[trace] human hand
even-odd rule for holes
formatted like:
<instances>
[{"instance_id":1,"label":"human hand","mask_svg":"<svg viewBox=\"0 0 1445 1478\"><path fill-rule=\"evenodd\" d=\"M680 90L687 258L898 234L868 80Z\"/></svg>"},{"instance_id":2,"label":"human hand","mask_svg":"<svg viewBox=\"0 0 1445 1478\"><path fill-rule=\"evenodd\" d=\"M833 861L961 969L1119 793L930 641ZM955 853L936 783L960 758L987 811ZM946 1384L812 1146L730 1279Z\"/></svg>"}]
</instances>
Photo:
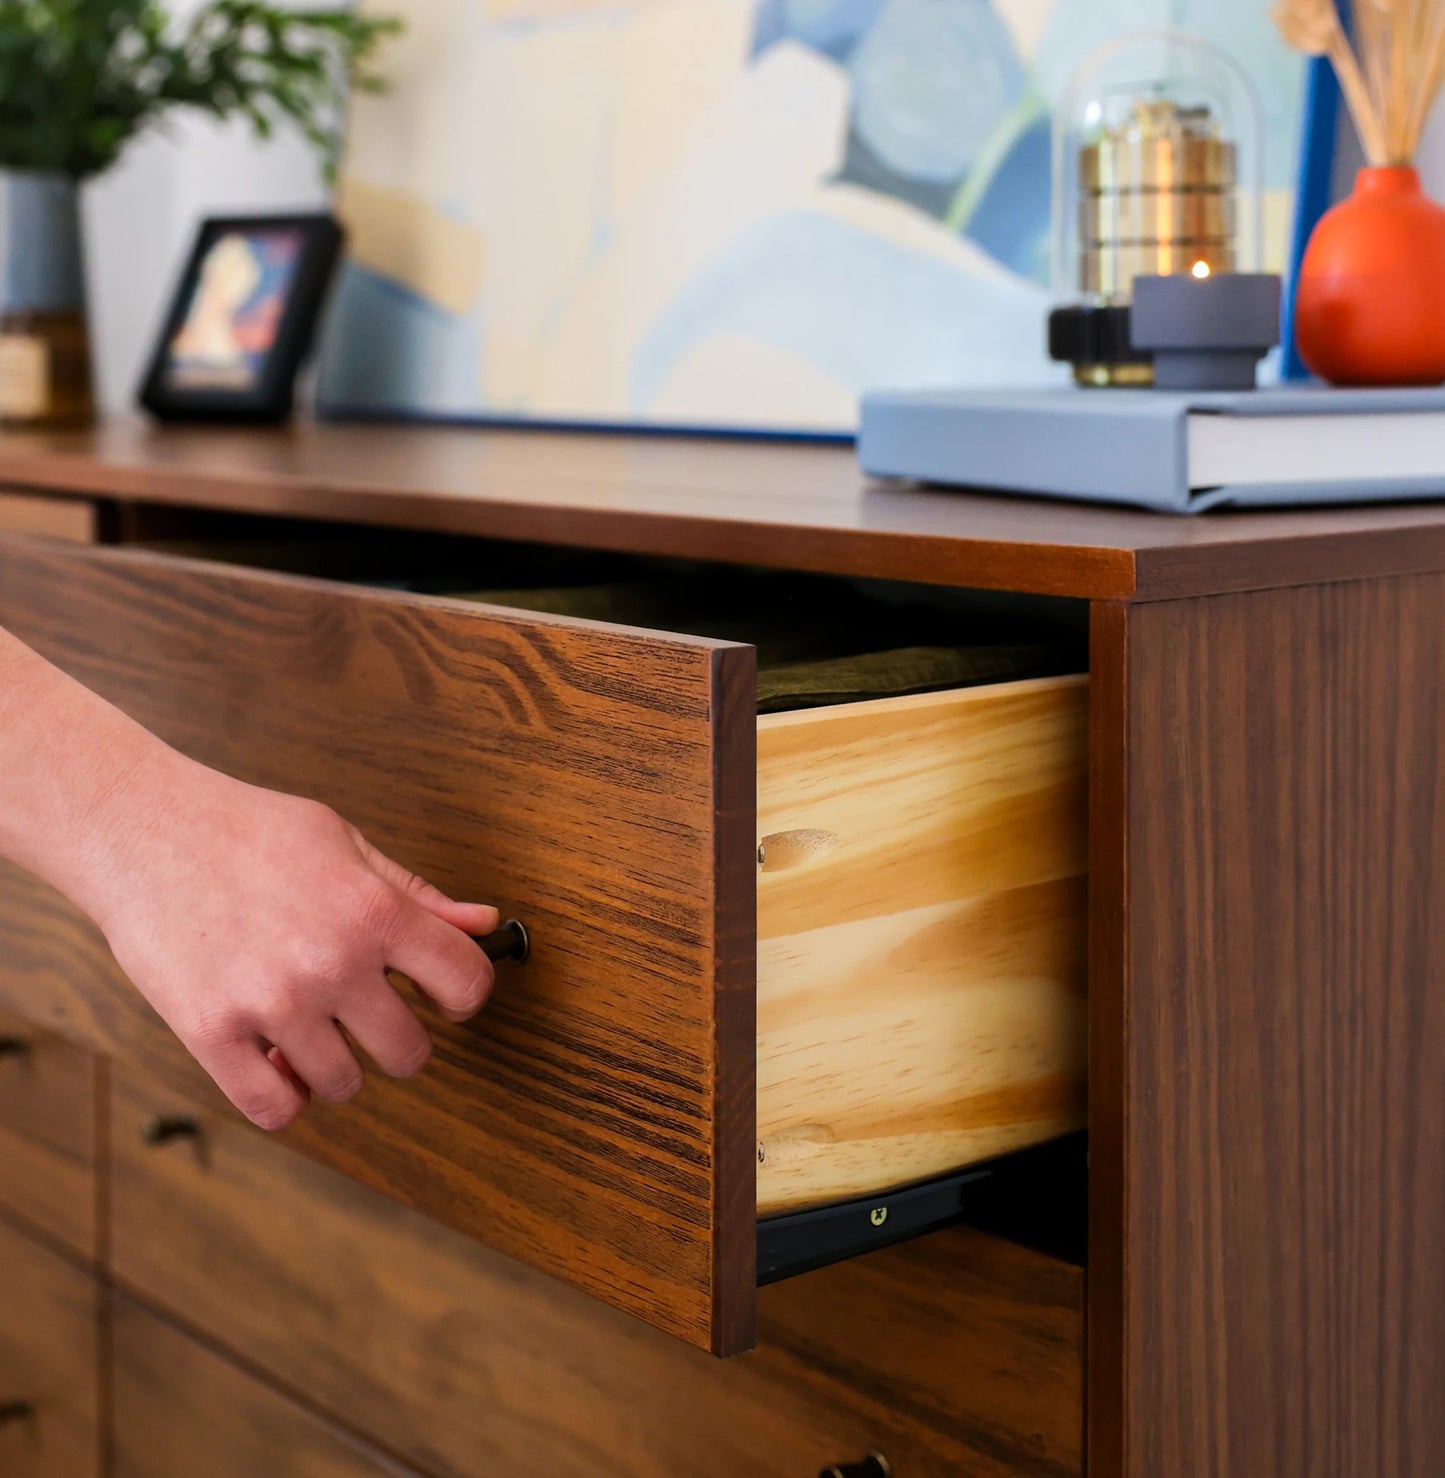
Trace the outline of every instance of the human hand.
<instances>
[{"instance_id":1,"label":"human hand","mask_svg":"<svg viewBox=\"0 0 1445 1478\"><path fill-rule=\"evenodd\" d=\"M426 1028L386 978L387 969L406 975L447 1020L462 1021L480 1010L492 988L492 964L469 936L490 933L499 925L495 908L453 901L376 850L353 827L323 805L244 784L167 751L149 757L107 803L107 838L89 861L78 900L101 926L123 970L236 1107L262 1129L279 1129L295 1119L312 1094L330 1102L349 1100L365 1080L352 1042L389 1076L406 1077L426 1065L432 1048Z\"/></svg>"}]
</instances>

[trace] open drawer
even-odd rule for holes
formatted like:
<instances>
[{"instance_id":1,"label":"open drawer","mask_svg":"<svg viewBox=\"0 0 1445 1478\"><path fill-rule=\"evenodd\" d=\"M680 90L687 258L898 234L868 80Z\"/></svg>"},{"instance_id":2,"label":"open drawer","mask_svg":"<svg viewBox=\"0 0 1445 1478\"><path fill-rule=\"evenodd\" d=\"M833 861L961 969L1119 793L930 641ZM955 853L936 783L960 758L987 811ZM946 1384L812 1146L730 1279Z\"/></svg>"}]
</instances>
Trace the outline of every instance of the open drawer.
<instances>
[{"instance_id":1,"label":"open drawer","mask_svg":"<svg viewBox=\"0 0 1445 1478\"><path fill-rule=\"evenodd\" d=\"M507 970L483 1016L462 1026L431 1022L438 1049L429 1071L404 1083L380 1079L344 1109L314 1107L287 1136L308 1155L718 1354L745 1350L755 1339L757 1214L895 1186L1070 1129L1083 1121L1084 679L1062 677L757 718L753 647L129 552L62 548L0 540L0 622L190 755L254 782L307 794L334 806L401 862L458 895L492 900L530 926L532 958ZM98 1046L132 1056L161 1030L110 966L66 1016ZM95 961L64 934L53 899L16 933L24 947L0 968L0 998L23 972L65 973L47 949Z\"/></svg>"}]
</instances>

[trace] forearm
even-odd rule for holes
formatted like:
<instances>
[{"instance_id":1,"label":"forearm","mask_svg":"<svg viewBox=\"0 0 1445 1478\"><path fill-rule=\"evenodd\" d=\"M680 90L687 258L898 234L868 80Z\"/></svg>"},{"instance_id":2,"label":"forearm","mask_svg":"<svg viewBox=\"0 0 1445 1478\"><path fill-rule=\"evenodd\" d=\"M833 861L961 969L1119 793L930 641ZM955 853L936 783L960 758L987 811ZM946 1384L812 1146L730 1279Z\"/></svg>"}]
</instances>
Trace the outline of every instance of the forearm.
<instances>
[{"instance_id":1,"label":"forearm","mask_svg":"<svg viewBox=\"0 0 1445 1478\"><path fill-rule=\"evenodd\" d=\"M183 764L182 758L121 712L42 659L7 632L0 630L0 854L44 878L89 911L94 908L95 880L113 867L130 834L148 825L148 817L136 798L151 776L159 784L166 769Z\"/></svg>"},{"instance_id":2,"label":"forearm","mask_svg":"<svg viewBox=\"0 0 1445 1478\"><path fill-rule=\"evenodd\" d=\"M479 1010L493 979L487 957L469 937L497 928L495 908L452 900L376 851L356 830L321 804L253 787L188 759L0 630L0 853L57 887L100 925L121 967L237 1106L263 1128L288 1123L312 1092L338 1102L353 1095L363 1080L353 1045L397 1077L418 1071L431 1052L427 1031L387 980L388 969L406 976L448 1017L459 1022Z\"/></svg>"}]
</instances>

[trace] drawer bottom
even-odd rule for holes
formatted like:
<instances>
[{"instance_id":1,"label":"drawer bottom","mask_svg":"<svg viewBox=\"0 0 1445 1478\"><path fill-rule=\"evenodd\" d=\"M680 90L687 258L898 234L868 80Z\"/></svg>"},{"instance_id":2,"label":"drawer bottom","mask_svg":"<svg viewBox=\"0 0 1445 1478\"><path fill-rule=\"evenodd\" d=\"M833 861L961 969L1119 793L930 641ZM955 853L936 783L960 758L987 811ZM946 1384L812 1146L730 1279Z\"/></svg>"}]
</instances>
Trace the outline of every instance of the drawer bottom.
<instances>
[{"instance_id":1,"label":"drawer bottom","mask_svg":"<svg viewBox=\"0 0 1445 1478\"><path fill-rule=\"evenodd\" d=\"M913 1186L794 1213L764 1218L759 1222L757 1254L758 1282L762 1286L879 1250L961 1222L997 1231L1009 1238L1080 1267L1084 1266L1087 1234L1087 1141L1082 1133Z\"/></svg>"}]
</instances>

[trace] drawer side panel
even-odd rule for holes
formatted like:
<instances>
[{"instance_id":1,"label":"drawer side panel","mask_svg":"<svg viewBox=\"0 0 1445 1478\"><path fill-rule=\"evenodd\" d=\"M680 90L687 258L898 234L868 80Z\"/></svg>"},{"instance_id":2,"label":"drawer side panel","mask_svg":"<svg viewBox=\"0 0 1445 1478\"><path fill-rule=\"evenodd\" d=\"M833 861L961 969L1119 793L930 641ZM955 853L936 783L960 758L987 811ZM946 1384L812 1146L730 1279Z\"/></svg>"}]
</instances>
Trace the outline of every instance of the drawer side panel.
<instances>
[{"instance_id":1,"label":"drawer side panel","mask_svg":"<svg viewBox=\"0 0 1445 1478\"><path fill-rule=\"evenodd\" d=\"M1086 679L1065 676L766 717L759 722L759 795L758 1204L763 1214L855 1196L930 1177L1082 1127L1086 1109Z\"/></svg>"}]
</instances>

